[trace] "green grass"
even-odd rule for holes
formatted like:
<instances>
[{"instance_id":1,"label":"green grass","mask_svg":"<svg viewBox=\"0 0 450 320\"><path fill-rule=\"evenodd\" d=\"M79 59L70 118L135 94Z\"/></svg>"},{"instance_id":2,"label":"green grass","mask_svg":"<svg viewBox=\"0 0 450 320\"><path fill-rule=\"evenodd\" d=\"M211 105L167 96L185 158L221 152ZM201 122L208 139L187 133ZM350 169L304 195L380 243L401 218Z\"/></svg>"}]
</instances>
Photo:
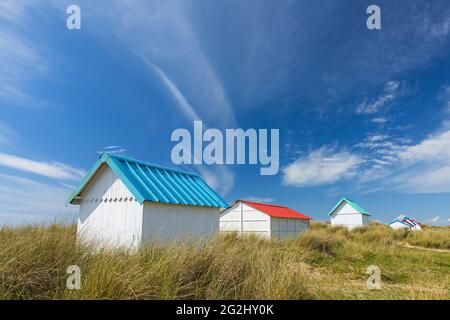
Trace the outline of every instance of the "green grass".
<instances>
[{"instance_id":1,"label":"green grass","mask_svg":"<svg viewBox=\"0 0 450 320\"><path fill-rule=\"evenodd\" d=\"M310 230L297 239L281 241L259 239L255 237L240 238L234 235L220 236L205 243L163 244L151 243L132 255L119 250L94 251L89 246L75 245L75 227L55 224L51 226L31 226L14 229L0 228L0 299L450 299L450 253L404 248L403 243L433 248L449 248L450 228L428 228L421 232L394 231L385 226L376 224L349 232L342 228L330 228L328 224L315 223ZM368 290L366 284L366 268L373 264L380 266L382 274L382 290ZM82 270L80 291L66 289L67 266L77 264Z\"/></svg>"}]
</instances>

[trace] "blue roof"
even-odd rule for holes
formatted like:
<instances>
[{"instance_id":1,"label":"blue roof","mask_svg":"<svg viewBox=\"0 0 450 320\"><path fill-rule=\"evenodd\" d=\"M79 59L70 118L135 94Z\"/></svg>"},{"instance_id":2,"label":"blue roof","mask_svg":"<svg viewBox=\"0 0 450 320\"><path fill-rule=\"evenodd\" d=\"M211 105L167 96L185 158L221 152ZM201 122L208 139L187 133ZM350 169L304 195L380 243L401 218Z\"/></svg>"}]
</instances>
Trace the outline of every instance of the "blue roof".
<instances>
[{"instance_id":1,"label":"blue roof","mask_svg":"<svg viewBox=\"0 0 450 320\"><path fill-rule=\"evenodd\" d=\"M335 206L329 213L329 215L333 215L332 214L341 203L345 201L346 202L356 210L359 214L370 216L370 214L356 202L345 197L343 197Z\"/></svg>"},{"instance_id":2,"label":"blue roof","mask_svg":"<svg viewBox=\"0 0 450 320\"><path fill-rule=\"evenodd\" d=\"M392 223L398 222L402 224L403 224L409 228L411 227L411 226L404 222L397 219L394 220L387 225L389 225L394 224Z\"/></svg>"},{"instance_id":3,"label":"blue roof","mask_svg":"<svg viewBox=\"0 0 450 320\"><path fill-rule=\"evenodd\" d=\"M388 224L390 225L396 222L399 222L411 228L411 225L405 222L404 221L404 220L408 220L415 225L419 223L413 219L410 218L404 215L400 215L390 223Z\"/></svg>"},{"instance_id":4,"label":"blue roof","mask_svg":"<svg viewBox=\"0 0 450 320\"><path fill-rule=\"evenodd\" d=\"M194 173L148 163L125 157L106 153L103 153L83 180L78 188L72 193L66 203L72 203L79 198L84 189L102 165L107 164L116 175L125 185L141 205L145 201L175 204L212 207L226 208L230 207L203 179L202 177Z\"/></svg>"}]
</instances>

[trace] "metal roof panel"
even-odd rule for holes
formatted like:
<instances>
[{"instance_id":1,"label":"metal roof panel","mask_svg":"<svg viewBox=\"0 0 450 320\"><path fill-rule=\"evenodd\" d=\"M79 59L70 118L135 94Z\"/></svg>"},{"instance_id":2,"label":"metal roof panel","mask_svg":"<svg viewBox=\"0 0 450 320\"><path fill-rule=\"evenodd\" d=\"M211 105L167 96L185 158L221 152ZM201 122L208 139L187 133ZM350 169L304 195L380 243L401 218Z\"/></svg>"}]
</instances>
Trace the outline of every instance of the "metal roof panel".
<instances>
[{"instance_id":1,"label":"metal roof panel","mask_svg":"<svg viewBox=\"0 0 450 320\"><path fill-rule=\"evenodd\" d=\"M103 164L107 164L141 204L145 201L199 206L227 208L230 206L197 174L181 170L153 164L121 156L104 153L85 177L75 192L71 194L67 202L70 203L82 193L88 183Z\"/></svg>"}]
</instances>

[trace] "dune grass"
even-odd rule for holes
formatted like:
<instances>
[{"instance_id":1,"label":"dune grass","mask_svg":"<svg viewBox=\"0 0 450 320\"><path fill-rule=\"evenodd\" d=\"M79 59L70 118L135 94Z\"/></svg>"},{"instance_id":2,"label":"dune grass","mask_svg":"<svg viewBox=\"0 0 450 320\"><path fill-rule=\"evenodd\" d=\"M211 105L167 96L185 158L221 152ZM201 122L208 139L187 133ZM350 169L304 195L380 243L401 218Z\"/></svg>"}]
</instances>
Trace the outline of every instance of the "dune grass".
<instances>
[{"instance_id":1,"label":"dune grass","mask_svg":"<svg viewBox=\"0 0 450 320\"><path fill-rule=\"evenodd\" d=\"M406 232L404 235L407 243L418 246L429 248L446 249L450 249L450 226L444 227L435 227L425 226L427 232Z\"/></svg>"},{"instance_id":2,"label":"dune grass","mask_svg":"<svg viewBox=\"0 0 450 320\"><path fill-rule=\"evenodd\" d=\"M6 228L0 229L0 299L450 299L450 254L402 247L402 243L438 248L448 248L450 232L449 228L430 228L419 233L392 230L382 225L372 224L368 227L351 231L341 228L332 228L327 224L315 223L312 228L297 239L283 240L265 240L254 237L239 238L235 235L219 236L205 243L176 243L166 244L150 243L132 255L120 250L93 251L89 246L75 244L75 227L55 224L50 226L30 226L13 229ZM66 285L66 270L69 265L79 265L81 273L81 290L67 290ZM366 284L368 265L377 265L381 268L382 290L368 290Z\"/></svg>"}]
</instances>

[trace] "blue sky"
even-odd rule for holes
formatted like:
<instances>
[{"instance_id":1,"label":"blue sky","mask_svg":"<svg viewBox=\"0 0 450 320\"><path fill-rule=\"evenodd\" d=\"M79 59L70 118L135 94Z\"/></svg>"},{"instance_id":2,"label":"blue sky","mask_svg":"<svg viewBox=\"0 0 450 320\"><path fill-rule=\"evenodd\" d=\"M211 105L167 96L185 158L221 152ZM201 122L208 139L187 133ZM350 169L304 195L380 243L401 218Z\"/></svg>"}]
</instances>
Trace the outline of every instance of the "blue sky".
<instances>
[{"instance_id":1,"label":"blue sky","mask_svg":"<svg viewBox=\"0 0 450 320\"><path fill-rule=\"evenodd\" d=\"M115 152L143 160L172 166L170 153L174 143L170 141L171 132L178 128L193 129L193 119L200 119L210 128L280 128L280 171L276 176L260 176L259 166L244 165L202 166L183 165L183 169L200 172L229 203L238 198L267 201L287 205L318 220L326 219L328 212L343 195L356 200L378 220L387 222L403 213L426 223L450 225L450 4L446 1L327 1L136 1L30 1L7 0L0 3L0 225L76 218L76 208L64 207L65 200L102 151ZM81 7L82 30L67 30L65 10L72 3ZM381 7L382 30L366 29L366 9L372 3Z\"/></svg>"}]
</instances>

